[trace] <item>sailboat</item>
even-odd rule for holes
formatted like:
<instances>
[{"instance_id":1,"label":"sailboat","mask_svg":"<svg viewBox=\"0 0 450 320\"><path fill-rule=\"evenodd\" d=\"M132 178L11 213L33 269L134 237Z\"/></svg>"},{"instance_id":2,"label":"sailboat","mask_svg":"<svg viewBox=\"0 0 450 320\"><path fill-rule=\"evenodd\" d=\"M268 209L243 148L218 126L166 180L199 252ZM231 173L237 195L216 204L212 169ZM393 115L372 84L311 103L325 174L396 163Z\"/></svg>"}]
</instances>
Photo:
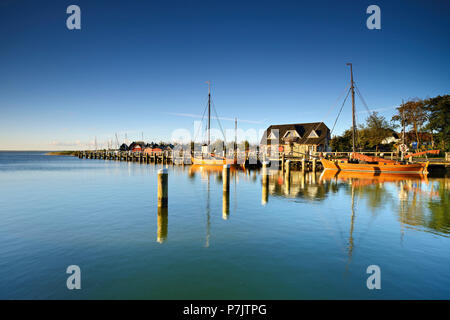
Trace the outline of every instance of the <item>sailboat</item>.
<instances>
[{"instance_id":1,"label":"sailboat","mask_svg":"<svg viewBox=\"0 0 450 320\"><path fill-rule=\"evenodd\" d=\"M195 155L191 157L192 163L194 165L202 165L215 166L222 166L227 164L231 166L236 166L237 162L236 141L234 147L233 158L227 158L225 154L222 156L210 151L211 141L210 131L211 127L211 82L207 80L208 86L208 120L207 131L208 137L207 144L202 147L201 157ZM237 118L235 121L235 131L237 128Z\"/></svg>"},{"instance_id":2,"label":"sailboat","mask_svg":"<svg viewBox=\"0 0 450 320\"><path fill-rule=\"evenodd\" d=\"M320 159L325 170L349 171L358 172L384 173L407 174L428 174L427 167L428 169L429 162L419 163L407 163L403 161L389 160L382 158L364 155L356 152L356 138L355 103L355 94L352 67L352 63L347 63L350 67L351 77L351 82L350 87L352 94L352 152L349 159L340 159L330 160L323 158ZM425 153L438 153L440 150L430 150ZM402 149L402 160L404 159L403 154L404 151Z\"/></svg>"}]
</instances>

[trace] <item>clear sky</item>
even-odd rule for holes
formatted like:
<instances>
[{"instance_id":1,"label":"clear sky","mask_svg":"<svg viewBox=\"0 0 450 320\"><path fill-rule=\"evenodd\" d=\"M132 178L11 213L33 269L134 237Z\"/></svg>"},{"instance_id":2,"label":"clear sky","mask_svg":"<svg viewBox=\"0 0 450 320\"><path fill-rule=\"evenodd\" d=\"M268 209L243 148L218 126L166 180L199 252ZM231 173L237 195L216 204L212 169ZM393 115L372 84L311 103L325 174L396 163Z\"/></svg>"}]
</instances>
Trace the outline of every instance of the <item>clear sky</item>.
<instances>
[{"instance_id":1,"label":"clear sky","mask_svg":"<svg viewBox=\"0 0 450 320\"><path fill-rule=\"evenodd\" d=\"M346 62L353 62L356 83L371 110L377 110L389 119L402 99L417 97L425 98L449 93L450 77L450 1L263 1L228 0L190 1L157 1L129 0L125 1L73 0L44 1L2 0L0 4L0 150L52 150L84 148L97 137L99 146L118 132L121 143L126 132L130 140L140 140L142 131L146 141L170 140L173 130L181 128L193 131L193 123L203 112L207 98L206 79L213 82L213 100L224 128L234 128L232 118L239 117L239 128L260 130L272 124L324 121L331 129L342 100L337 101L349 82L349 71ZM71 3L81 7L81 30L68 30L66 26L66 9ZM381 9L381 30L369 30L366 26L366 7L376 3ZM351 125L351 108L348 102L334 131L340 133ZM363 121L367 114L361 102L357 100L358 121Z\"/></svg>"}]
</instances>

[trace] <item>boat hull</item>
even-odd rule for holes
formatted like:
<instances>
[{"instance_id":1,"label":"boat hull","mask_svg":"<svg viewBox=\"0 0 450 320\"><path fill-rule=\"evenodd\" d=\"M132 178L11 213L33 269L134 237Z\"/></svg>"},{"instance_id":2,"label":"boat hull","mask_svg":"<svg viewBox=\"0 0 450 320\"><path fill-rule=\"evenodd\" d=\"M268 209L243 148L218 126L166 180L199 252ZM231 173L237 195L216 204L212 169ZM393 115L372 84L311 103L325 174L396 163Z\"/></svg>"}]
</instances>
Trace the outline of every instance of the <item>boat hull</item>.
<instances>
[{"instance_id":1,"label":"boat hull","mask_svg":"<svg viewBox=\"0 0 450 320\"><path fill-rule=\"evenodd\" d=\"M400 173L394 173L396 174L388 173L364 172L341 171L331 170L325 170L321 175L320 180L339 180L345 182L352 181L356 178L359 185L384 183L387 182L396 182L403 181L406 179L410 181L412 180L423 181L427 182L427 175L415 173L404 174Z\"/></svg>"},{"instance_id":2,"label":"boat hull","mask_svg":"<svg viewBox=\"0 0 450 320\"><path fill-rule=\"evenodd\" d=\"M345 161L333 161L325 159L321 159L322 164L325 170L349 171L358 172L388 173L411 174L428 174L427 168L428 166L428 162L424 163L404 164L395 164L387 163L371 164L349 163Z\"/></svg>"},{"instance_id":3,"label":"boat hull","mask_svg":"<svg viewBox=\"0 0 450 320\"><path fill-rule=\"evenodd\" d=\"M234 159L201 159L193 157L192 158L192 164L197 165L201 165L218 166L222 166L227 164L232 165L237 165L237 161Z\"/></svg>"}]
</instances>

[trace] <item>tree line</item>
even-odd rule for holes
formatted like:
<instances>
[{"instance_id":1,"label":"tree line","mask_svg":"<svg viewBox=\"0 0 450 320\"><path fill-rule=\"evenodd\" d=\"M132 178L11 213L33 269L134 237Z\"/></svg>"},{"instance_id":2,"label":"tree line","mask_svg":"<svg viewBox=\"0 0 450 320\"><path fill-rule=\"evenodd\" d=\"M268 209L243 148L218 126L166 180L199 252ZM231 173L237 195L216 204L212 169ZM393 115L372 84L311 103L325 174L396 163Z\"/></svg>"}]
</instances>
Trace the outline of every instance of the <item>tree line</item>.
<instances>
[{"instance_id":1,"label":"tree line","mask_svg":"<svg viewBox=\"0 0 450 320\"><path fill-rule=\"evenodd\" d=\"M423 99L416 98L410 99L396 108L396 112L390 121L376 112L372 112L365 120L365 123L358 126L357 135L357 149L364 151L396 151L398 146L402 143L402 128L405 127L405 143L409 146L416 141L418 150L423 150L431 148L443 151L449 151L450 147L450 134L449 130L450 122L450 95L439 96L433 98ZM352 151L352 130L350 127L340 135L333 136L330 143L332 151ZM396 137L401 140L393 141L389 141L389 137Z\"/></svg>"}]
</instances>

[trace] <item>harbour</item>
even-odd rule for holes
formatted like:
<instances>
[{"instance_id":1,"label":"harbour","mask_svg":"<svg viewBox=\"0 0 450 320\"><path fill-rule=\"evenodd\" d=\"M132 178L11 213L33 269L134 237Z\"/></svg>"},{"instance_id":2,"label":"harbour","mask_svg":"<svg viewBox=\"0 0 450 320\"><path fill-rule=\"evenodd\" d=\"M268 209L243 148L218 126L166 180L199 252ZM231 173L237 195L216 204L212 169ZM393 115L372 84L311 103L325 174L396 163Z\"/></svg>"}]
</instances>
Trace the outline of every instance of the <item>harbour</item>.
<instances>
[{"instance_id":1,"label":"harbour","mask_svg":"<svg viewBox=\"0 0 450 320\"><path fill-rule=\"evenodd\" d=\"M228 191L224 192L223 168L217 169L188 165L146 164L137 162L89 160L68 156L47 156L41 152L0 152L0 183L2 214L0 226L0 252L2 259L0 266L0 297L60 299L132 299L137 298L160 299L254 298L337 299L415 299L448 297L450 285L447 272L450 223L448 219L450 183L448 177L387 176L312 173L293 169L287 173L265 167L250 170L230 169ZM372 264L380 265L383 271L382 290L375 292L366 289L366 267ZM65 288L66 275L63 270L70 264L78 264L82 271L82 290L70 291ZM158 171L167 170L167 206L160 206L158 199Z\"/></svg>"},{"instance_id":2,"label":"harbour","mask_svg":"<svg viewBox=\"0 0 450 320\"><path fill-rule=\"evenodd\" d=\"M429 315L438 308L424 300L450 301L450 111L448 42L450 3L439 1L385 1L373 4L362 1L210 1L150 0L60 2L56 1L1 1L2 43L0 85L0 297L15 313L62 314L55 306L68 299L72 311L85 317L84 305L97 307L103 318L107 311L129 317L134 313L160 314L169 319L287 319L296 315L329 311L331 316L344 315L355 305L384 311L383 304L394 305L391 300L418 300L415 304L396 303L403 315L423 307ZM87 303L82 300L113 300L105 303ZM32 300L54 300L50 303L37 303ZM131 307L117 300L130 300Z\"/></svg>"}]
</instances>

